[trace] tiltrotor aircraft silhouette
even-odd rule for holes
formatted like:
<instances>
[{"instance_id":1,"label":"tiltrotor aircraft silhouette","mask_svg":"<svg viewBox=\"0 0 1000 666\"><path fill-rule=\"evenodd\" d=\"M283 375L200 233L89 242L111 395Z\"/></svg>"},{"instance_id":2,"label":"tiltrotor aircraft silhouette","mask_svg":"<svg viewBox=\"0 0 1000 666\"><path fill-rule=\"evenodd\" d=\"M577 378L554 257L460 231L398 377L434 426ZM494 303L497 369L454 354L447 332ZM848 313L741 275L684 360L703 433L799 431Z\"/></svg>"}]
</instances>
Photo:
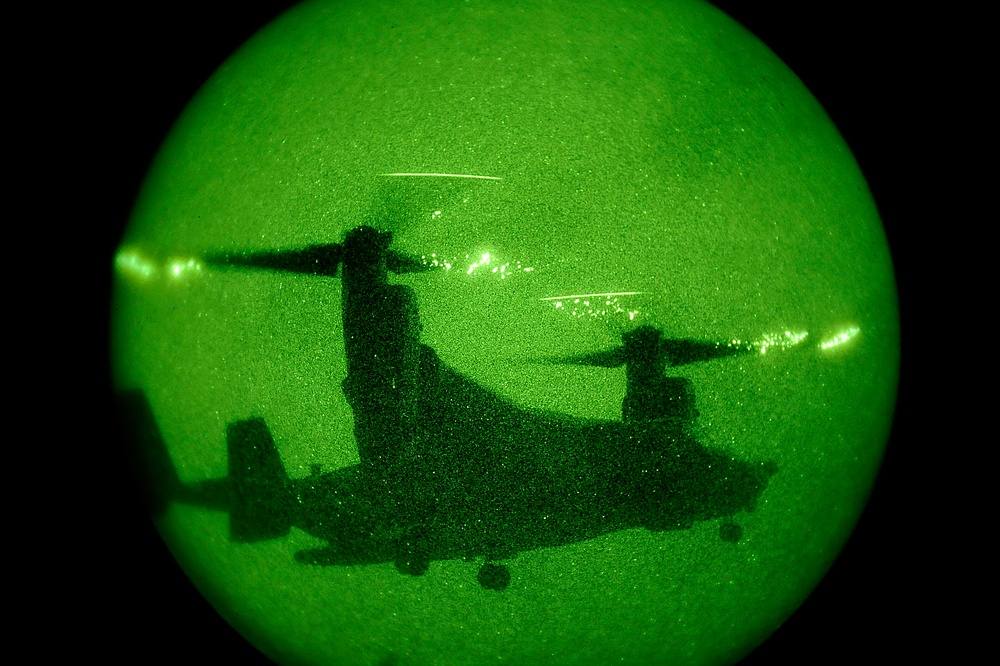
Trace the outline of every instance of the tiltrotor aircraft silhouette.
<instances>
[{"instance_id":1,"label":"tiltrotor aircraft silhouette","mask_svg":"<svg viewBox=\"0 0 1000 666\"><path fill-rule=\"evenodd\" d=\"M611 368L626 366L626 388L621 421L589 421L558 414L522 409L443 364L431 347L421 343L416 297L410 287L389 283L389 274L428 270L421 261L391 249L391 233L360 225L347 233L344 242L283 251L210 255L206 263L217 268L294 272L342 280L342 312L347 371L342 390L352 411L360 463L304 478L289 478L265 421L256 417L227 425L228 477L193 483L181 483L145 396L139 391L124 395L125 412L139 441L141 473L147 480L154 513L175 501L228 512L231 540L250 542L284 537L294 527L327 542L323 547L296 553L297 562L315 565L361 565L391 562L404 574L423 575L433 560L482 558L478 581L486 589L503 590L511 581L507 561L524 551L570 544L624 529L684 530L698 521L720 520L720 538L736 543L743 535L735 515L752 509L777 468L773 463L742 461L698 443L691 428L697 417L691 380L666 375L664 369L754 351L753 345L669 339L647 325L622 335L622 346L601 352L539 361Z\"/></svg>"}]
</instances>

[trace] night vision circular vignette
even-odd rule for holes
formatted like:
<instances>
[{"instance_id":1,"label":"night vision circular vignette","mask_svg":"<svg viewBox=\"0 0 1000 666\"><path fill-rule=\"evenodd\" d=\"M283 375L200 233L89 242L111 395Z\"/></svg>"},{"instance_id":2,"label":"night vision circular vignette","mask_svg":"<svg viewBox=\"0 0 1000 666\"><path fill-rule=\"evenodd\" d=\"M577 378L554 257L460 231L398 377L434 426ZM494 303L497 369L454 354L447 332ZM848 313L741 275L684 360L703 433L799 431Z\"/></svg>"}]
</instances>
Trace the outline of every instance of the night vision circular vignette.
<instances>
[{"instance_id":1,"label":"night vision circular vignette","mask_svg":"<svg viewBox=\"0 0 1000 666\"><path fill-rule=\"evenodd\" d=\"M376 74L392 80L375 92L362 86L350 94L373 95L368 104L330 105L351 118L322 121L322 106L267 91L277 82L307 100L348 93L326 89L329 78L270 73L290 35L316 34L320 20L303 20L298 28L285 21L257 38L209 82L218 84L218 100L203 90L164 146L116 258L119 315L142 311L122 339L143 340L116 348L120 390L141 389L175 471L151 496L163 505L157 523L190 576L232 622L270 656L288 662L474 663L500 655L509 659L579 660L552 635L575 632L637 661L671 658L721 664L739 658L775 628L813 586L853 526L882 450L850 473L851 499L815 509L843 513L836 534L806 547L801 526L761 524L781 494L782 478L822 461L829 476L848 473L822 443L807 444L782 413L803 398L811 432L830 417L830 396L802 398L803 378L847 381L851 360L886 324L877 312L893 298L891 270L870 198L864 214L875 221L872 242L847 227L829 245L801 218L784 248L762 225L774 225L776 207L790 220L811 209L823 221L831 206L782 177L781 186L798 193L791 204L762 173L784 166L783 157L741 176L749 181L722 182L754 160L772 159L781 133L760 143L719 135L747 94L723 103L643 110L636 80L650 81L649 61L603 45L624 43L613 22L590 35L589 10L576 5L578 26L563 15L534 29L560 29L568 45L546 68L567 67L581 76L580 87L559 93L567 85L531 57L511 63L508 81L466 54L502 49L505 17L492 16L489 34L469 35L458 16L419 27L427 11L387 21L394 31L392 56L409 63L411 39L429 49L411 72L362 65L369 83ZM219 488L233 473L234 430L261 424L298 506L311 477L339 483L333 494L362 496L383 509L350 510L378 523L384 545L355 541L348 549L375 549L372 561L344 561L315 523L334 520L314 506L306 511L250 491ZM407 621L362 641L356 635L371 632L354 609L355 637L349 648L307 646L311 637L348 621L321 617L328 600L322 577L378 577L383 604L403 603ZM375 396L386 372L359 360L354 366L362 398L350 398L348 340L413 340L416 417L386 422ZM397 309L367 304L351 310L349 290L351 230L375 228L385 239L388 276L353 293L384 290ZM761 565L738 585L732 557L746 565L776 552L812 553L782 598L735 601L725 582L750 595L749 580L769 590L790 577ZM806 136L793 171L820 173L831 192L853 177L863 187L849 153L833 168L816 166L822 139L836 142L837 133L820 125L820 138ZM425 102L417 94L433 83L479 88L495 96L478 109L458 108L458 97ZM492 417L479 439L447 409L427 410L429 384L446 406L472 402ZM349 149L314 131L310 120L355 128L381 123L360 146ZM726 19L697 3L652 3L743 37ZM276 612L267 597L298 597L297 619L276 619L274 627L285 638L291 625L304 627L295 641L267 636ZM891 415L892 347L866 351L889 359L883 388L885 407L873 410L884 440ZM504 604L504 618L479 618L481 626L455 626L444 610L473 621L469 603ZM677 81L668 66L656 69L687 95L714 84L688 65ZM328 270L288 268L296 251L327 246ZM463 461L469 472L452 474L451 485L425 485L426 476L385 470L450 468ZM794 122L827 122L792 78L781 91L800 94ZM512 19L513 52L553 48ZM380 496L340 471L382 466ZM679 118L688 122L660 144L635 137ZM852 260L888 280L888 292L859 294L877 280L858 276ZM252 518L243 532L233 517L251 505L278 519ZM509 431L530 432L537 446L526 453L510 444ZM558 502L542 508L540 497L585 494L591 503ZM812 298L843 299L835 323ZM621 88L594 91L605 70L622 77ZM661 559L623 565L622 553L665 553ZM394 611L348 595L370 618ZM279 123L268 129L270 100L288 102ZM881 260L849 255L881 241ZM231 170L279 169L255 182ZM583 593L596 585L611 600L602 607ZM157 331L165 312L181 313L175 328ZM634 618L653 608L652 629L633 627ZM698 31L687 29L676 43L694 49ZM636 602L636 589L659 590L663 597ZM690 220L658 239L664 220ZM416 37L444 29L433 49ZM449 497L474 496L476 507L458 506ZM544 520L562 521L557 534L537 527ZM281 265L246 265L281 253ZM299 141L295 157L282 156L281 145ZM710 227L733 215L740 229ZM611 517L572 522L570 512ZM642 652L636 636L650 637L654 652ZM278 585L271 561L292 578ZM795 376L796 383L776 389L774 378ZM196 224L187 209L205 197ZM479 469L467 462L474 450L486 460ZM245 592L254 574L265 591ZM206 555L202 537L223 550ZM818 492L814 480L792 493ZM719 59L695 59L707 72ZM769 529L792 541L776 546ZM607 620L630 602L621 622ZM488 479L470 492L471 475ZM405 259L422 270L397 271ZM539 628L534 647L524 627ZM470 451L453 443L461 438L475 443ZM480 114L492 114L480 128L473 124ZM248 104L239 121L232 105ZM500 442L485 453L484 437Z\"/></svg>"}]
</instances>

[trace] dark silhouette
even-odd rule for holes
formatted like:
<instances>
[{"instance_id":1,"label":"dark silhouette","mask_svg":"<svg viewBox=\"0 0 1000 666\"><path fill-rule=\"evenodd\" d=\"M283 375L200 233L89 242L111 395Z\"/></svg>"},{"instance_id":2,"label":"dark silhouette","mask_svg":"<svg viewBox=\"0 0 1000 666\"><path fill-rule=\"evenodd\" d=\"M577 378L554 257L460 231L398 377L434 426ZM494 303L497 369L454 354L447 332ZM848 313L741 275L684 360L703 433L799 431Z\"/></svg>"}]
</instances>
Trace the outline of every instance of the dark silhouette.
<instances>
[{"instance_id":1,"label":"dark silhouette","mask_svg":"<svg viewBox=\"0 0 1000 666\"><path fill-rule=\"evenodd\" d=\"M388 283L388 273L427 270L420 262L390 250L391 234L360 226L347 233L344 243L315 246L302 250L208 257L213 266L288 271L333 277L342 272L344 333L348 372L342 388L354 415L360 464L296 480L288 477L263 419L238 420L227 427L229 476L186 485L179 481L145 396L140 391L122 396L128 423L138 439L140 473L147 482L153 511L163 511L172 500L229 512L231 539L246 542L283 537L294 526L326 541L326 547L297 553L296 561L320 566L393 562L402 574L423 575L433 560L484 558L477 580L485 589L502 590L510 584L511 572L502 562L526 550L563 545L632 527L661 531L687 528L697 521L721 519L720 538L736 543L743 533L734 516L752 509L777 467L772 463L741 462L697 442L690 427L697 415L691 381L664 375L664 368L750 351L750 346L664 339L658 330L645 326L623 335L623 346L608 351L545 361L626 368L627 386L622 421L591 421L520 408L443 365L432 348L420 343L420 324L414 295L408 287Z\"/></svg>"}]
</instances>

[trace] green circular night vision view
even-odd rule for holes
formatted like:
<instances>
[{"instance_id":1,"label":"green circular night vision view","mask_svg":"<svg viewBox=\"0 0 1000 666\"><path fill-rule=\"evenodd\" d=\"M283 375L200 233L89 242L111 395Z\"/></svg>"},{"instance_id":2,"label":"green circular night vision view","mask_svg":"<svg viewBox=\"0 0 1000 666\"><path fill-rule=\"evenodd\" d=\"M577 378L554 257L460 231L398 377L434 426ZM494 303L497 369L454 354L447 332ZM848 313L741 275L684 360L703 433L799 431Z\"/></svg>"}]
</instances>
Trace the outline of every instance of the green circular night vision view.
<instances>
[{"instance_id":1,"label":"green circular night vision view","mask_svg":"<svg viewBox=\"0 0 1000 666\"><path fill-rule=\"evenodd\" d=\"M716 8L698 0L386 0L313 0L291 10L255 36L217 71L186 109L157 155L116 256L112 354L116 384L156 526L180 565L220 614L269 657L283 664L723 664L736 662L772 633L809 594L846 541L866 501L888 439L897 382L899 335L893 270L875 204L848 148L818 103L772 52Z\"/></svg>"}]
</instances>

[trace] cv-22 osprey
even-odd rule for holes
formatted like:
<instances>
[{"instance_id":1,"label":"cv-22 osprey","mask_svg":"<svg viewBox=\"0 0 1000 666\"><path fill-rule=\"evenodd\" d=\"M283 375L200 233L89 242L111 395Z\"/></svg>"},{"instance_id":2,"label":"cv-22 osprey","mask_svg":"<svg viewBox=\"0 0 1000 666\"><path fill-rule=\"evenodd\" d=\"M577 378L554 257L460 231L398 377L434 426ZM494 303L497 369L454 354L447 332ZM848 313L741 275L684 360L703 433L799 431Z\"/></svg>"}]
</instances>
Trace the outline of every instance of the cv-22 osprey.
<instances>
[{"instance_id":1,"label":"cv-22 osprey","mask_svg":"<svg viewBox=\"0 0 1000 666\"><path fill-rule=\"evenodd\" d=\"M626 386L621 420L594 421L521 408L442 363L434 349L424 343L413 289L389 282L389 275L428 270L424 262L391 249L392 234L363 225L349 231L342 242L281 251L217 254L206 258L211 267L289 272L342 279L342 314L347 373L341 388L352 411L360 464L302 478L289 478L264 419L235 420L227 426L228 476L194 483L181 483L144 395L138 392L125 395L126 412L138 437L142 474L148 479L154 513L174 501L229 512L230 539L247 543L284 537L295 527L326 542L323 547L296 553L297 562L313 565L363 565L392 562L402 574L425 575L432 561L459 558L482 561L477 581L486 589L503 590L512 580L507 562L521 552L569 544L624 529L685 530L698 521L720 520L720 538L736 543L743 535L735 516L753 509L777 467L772 462L739 460L701 444L692 433L697 414L691 380L666 375L664 369L754 351L754 345L667 339L656 329L645 325L623 335L619 348L544 361L626 369Z\"/></svg>"}]
</instances>

